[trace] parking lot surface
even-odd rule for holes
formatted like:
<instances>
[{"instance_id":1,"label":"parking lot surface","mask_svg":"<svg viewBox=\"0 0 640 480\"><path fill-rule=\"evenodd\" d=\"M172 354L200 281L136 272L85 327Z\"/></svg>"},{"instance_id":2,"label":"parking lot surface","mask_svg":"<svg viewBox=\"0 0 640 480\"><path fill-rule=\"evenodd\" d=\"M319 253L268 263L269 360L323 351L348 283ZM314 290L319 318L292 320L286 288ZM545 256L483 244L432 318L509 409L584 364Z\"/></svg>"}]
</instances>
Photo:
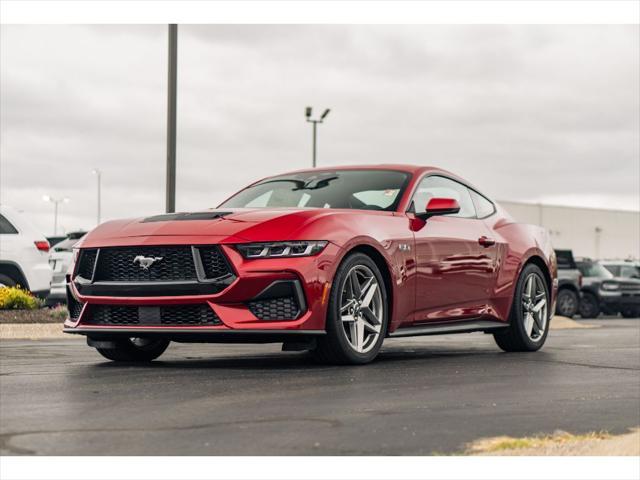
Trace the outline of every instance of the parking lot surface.
<instances>
[{"instance_id":1,"label":"parking lot surface","mask_svg":"<svg viewBox=\"0 0 640 480\"><path fill-rule=\"evenodd\" d=\"M575 433L597 430L621 433L640 424L640 320L606 319L584 323L598 328L551 331L546 345L540 353L502 354L489 335L471 334L389 340L375 363L359 367L316 366L304 353L281 353L279 345L172 344L160 360L144 366L109 364L79 338L43 341L4 341L0 343L0 454L86 455L226 455L425 454L461 452L466 443L481 437L503 435L519 436L563 430Z\"/></svg>"}]
</instances>

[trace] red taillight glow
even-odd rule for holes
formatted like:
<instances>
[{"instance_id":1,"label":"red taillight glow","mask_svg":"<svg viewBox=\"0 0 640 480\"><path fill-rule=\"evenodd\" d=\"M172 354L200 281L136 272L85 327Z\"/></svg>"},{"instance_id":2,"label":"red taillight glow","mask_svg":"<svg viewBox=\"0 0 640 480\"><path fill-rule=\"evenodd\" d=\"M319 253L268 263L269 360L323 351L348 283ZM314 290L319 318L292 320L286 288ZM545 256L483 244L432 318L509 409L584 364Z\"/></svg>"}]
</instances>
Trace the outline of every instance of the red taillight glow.
<instances>
[{"instance_id":1,"label":"red taillight glow","mask_svg":"<svg viewBox=\"0 0 640 480\"><path fill-rule=\"evenodd\" d=\"M45 252L49 252L50 246L48 241L44 240L40 241L34 241L34 243L36 247L39 251Z\"/></svg>"}]
</instances>

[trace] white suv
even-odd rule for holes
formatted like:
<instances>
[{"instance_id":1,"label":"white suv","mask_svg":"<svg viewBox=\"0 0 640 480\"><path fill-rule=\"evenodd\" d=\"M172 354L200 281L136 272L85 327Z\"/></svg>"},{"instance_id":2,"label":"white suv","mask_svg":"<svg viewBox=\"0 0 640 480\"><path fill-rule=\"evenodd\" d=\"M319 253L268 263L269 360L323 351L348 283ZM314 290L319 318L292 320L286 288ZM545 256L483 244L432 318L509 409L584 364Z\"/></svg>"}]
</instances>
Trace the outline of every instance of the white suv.
<instances>
[{"instance_id":1,"label":"white suv","mask_svg":"<svg viewBox=\"0 0 640 480\"><path fill-rule=\"evenodd\" d=\"M40 233L15 210L5 206L0 206L0 286L10 286L19 285L41 298L45 298L49 294L52 271L48 261L49 243Z\"/></svg>"}]
</instances>

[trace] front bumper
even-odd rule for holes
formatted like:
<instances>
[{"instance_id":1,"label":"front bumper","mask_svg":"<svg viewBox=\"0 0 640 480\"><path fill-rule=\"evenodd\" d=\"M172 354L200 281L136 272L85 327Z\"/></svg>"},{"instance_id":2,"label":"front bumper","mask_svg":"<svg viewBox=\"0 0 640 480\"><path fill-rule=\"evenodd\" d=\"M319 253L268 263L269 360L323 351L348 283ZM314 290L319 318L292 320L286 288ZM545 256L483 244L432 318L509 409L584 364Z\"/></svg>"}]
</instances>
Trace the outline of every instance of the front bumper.
<instances>
[{"instance_id":1,"label":"front bumper","mask_svg":"<svg viewBox=\"0 0 640 480\"><path fill-rule=\"evenodd\" d=\"M613 291L601 289L599 290L600 304L607 308L613 310L629 307L636 307L640 306L640 291Z\"/></svg>"},{"instance_id":2,"label":"front bumper","mask_svg":"<svg viewBox=\"0 0 640 480\"><path fill-rule=\"evenodd\" d=\"M257 259L246 260L232 247L220 245L236 274L232 282L221 291L213 294L158 295L136 294L145 290L137 290L135 285L121 285L122 291L118 291L119 285L111 284L112 291L104 289L95 295L95 287L68 278L67 290L69 298L70 318L65 321L65 332L97 337L127 335L158 335L190 341L196 339L203 341L240 341L260 335L268 335L264 338L280 338L285 335L296 334L318 335L324 333L325 327L327 292L333 273L333 267L339 248L330 242L321 253L313 257ZM164 312L183 306L199 306L212 310L216 321L203 325L194 325L186 319L180 325L164 323ZM110 308L126 309L130 312L137 310L136 324L98 324L93 317L96 311Z\"/></svg>"}]
</instances>

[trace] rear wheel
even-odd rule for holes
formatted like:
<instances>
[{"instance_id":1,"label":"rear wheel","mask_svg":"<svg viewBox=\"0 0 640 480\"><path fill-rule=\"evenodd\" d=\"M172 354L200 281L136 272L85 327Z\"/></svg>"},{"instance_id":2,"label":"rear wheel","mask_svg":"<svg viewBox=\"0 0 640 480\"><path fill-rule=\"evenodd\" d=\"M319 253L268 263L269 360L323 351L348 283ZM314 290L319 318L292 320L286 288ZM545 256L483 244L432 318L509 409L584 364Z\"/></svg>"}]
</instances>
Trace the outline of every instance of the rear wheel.
<instances>
[{"instance_id":1,"label":"rear wheel","mask_svg":"<svg viewBox=\"0 0 640 480\"><path fill-rule=\"evenodd\" d=\"M533 264L528 264L523 270L518 280L515 291L515 295L510 316L510 324L507 329L494 334L494 338L498 346L503 350L508 352L523 351L536 351L542 347L545 342L549 328L549 290L543 274L540 268Z\"/></svg>"},{"instance_id":2,"label":"rear wheel","mask_svg":"<svg viewBox=\"0 0 640 480\"><path fill-rule=\"evenodd\" d=\"M579 312L582 318L596 318L600 313L601 309L598 300L595 295L585 292L582 297L579 307Z\"/></svg>"},{"instance_id":3,"label":"rear wheel","mask_svg":"<svg viewBox=\"0 0 640 480\"><path fill-rule=\"evenodd\" d=\"M324 363L349 364L363 364L372 361L378 353L383 342L388 320L387 292L382 276L376 264L365 254L355 253L348 256L339 267L335 275L330 297L326 326L326 335L319 339L317 348L313 352L316 358Z\"/></svg>"},{"instance_id":4,"label":"rear wheel","mask_svg":"<svg viewBox=\"0 0 640 480\"><path fill-rule=\"evenodd\" d=\"M120 362L149 362L159 357L167 348L170 342L164 339L134 338L129 338L112 342L112 346L108 348L96 347L96 350L104 357L110 360Z\"/></svg>"},{"instance_id":5,"label":"rear wheel","mask_svg":"<svg viewBox=\"0 0 640 480\"><path fill-rule=\"evenodd\" d=\"M559 291L557 299L556 314L566 317L571 318L577 314L578 310L579 303L579 299L578 294L574 291L568 288L564 288Z\"/></svg>"}]
</instances>

